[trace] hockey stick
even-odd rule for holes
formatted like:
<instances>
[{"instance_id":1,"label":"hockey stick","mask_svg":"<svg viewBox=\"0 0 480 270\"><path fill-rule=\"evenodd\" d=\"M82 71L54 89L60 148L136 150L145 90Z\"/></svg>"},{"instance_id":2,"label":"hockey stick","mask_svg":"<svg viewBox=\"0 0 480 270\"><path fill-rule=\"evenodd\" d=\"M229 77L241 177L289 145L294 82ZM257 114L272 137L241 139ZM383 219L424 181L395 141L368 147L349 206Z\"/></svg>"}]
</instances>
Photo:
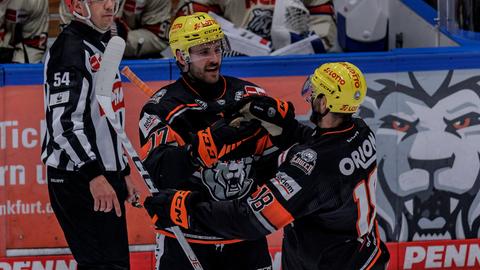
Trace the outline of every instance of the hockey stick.
<instances>
[{"instance_id":1,"label":"hockey stick","mask_svg":"<svg viewBox=\"0 0 480 270\"><path fill-rule=\"evenodd\" d=\"M127 66L125 66L121 71L122 74L127 78L135 85L146 95L150 97L156 92L151 88L144 82ZM214 244L223 244L225 239L217 237L209 236L209 238L214 241L211 242ZM231 125L233 124L235 120L231 121ZM199 239L205 239L205 237L201 237L203 238L196 238ZM243 240L241 240L236 240L236 242L239 242ZM192 235L190 235L189 238L192 239ZM231 240L226 240L231 243L232 243Z\"/></svg>"},{"instance_id":2,"label":"hockey stick","mask_svg":"<svg viewBox=\"0 0 480 270\"><path fill-rule=\"evenodd\" d=\"M132 160L136 168L146 184L151 194L158 193L158 189L154 186L150 176L145 168L122 127L120 122L113 111L111 98L112 90L112 83L114 80L124 52L125 46L125 41L119 37L115 36L110 39L103 55L100 69L97 74L97 78L101 79L97 82L96 97L107 118L121 140L124 148ZM172 226L171 229L175 235L178 241L194 269L203 270L203 268L179 227L177 226Z\"/></svg>"},{"instance_id":3,"label":"hockey stick","mask_svg":"<svg viewBox=\"0 0 480 270\"><path fill-rule=\"evenodd\" d=\"M153 96L154 93L155 95L155 91L152 89L137 76L128 66L125 66L121 71L122 74L126 77L135 85L141 90L149 97Z\"/></svg>"}]
</instances>

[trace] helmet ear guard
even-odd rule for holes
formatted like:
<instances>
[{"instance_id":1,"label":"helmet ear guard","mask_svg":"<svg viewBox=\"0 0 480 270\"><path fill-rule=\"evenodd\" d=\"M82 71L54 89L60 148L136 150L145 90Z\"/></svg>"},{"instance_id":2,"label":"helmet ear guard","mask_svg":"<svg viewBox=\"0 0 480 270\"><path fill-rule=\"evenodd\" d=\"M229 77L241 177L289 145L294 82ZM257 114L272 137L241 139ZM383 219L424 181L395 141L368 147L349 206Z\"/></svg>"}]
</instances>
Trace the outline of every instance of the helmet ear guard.
<instances>
[{"instance_id":1,"label":"helmet ear guard","mask_svg":"<svg viewBox=\"0 0 480 270\"><path fill-rule=\"evenodd\" d=\"M64 0L67 7L70 13L74 15L77 18L85 21L91 26L95 29L104 32L103 30L97 28L90 19L91 19L91 13L90 8L88 4L88 0L77 0L85 3L87 14L88 15L84 16L75 11L75 7L73 1L75 0ZM114 10L114 14L117 14L119 10L121 0L114 0L115 4ZM97 2L102 1L109 1L107 0L92 0Z\"/></svg>"},{"instance_id":2,"label":"helmet ear guard","mask_svg":"<svg viewBox=\"0 0 480 270\"><path fill-rule=\"evenodd\" d=\"M177 61L177 51L180 51L183 58L188 64L191 60L190 49L195 46L213 42L218 40L221 41L222 52L227 52L230 48L229 44L221 28L220 24L209 15L203 12L197 12L193 14L185 16L181 16L175 19L169 31L169 41L172 52Z\"/></svg>"},{"instance_id":3,"label":"helmet ear guard","mask_svg":"<svg viewBox=\"0 0 480 270\"><path fill-rule=\"evenodd\" d=\"M302 90L302 95L306 96L307 100L312 101L320 95L322 94L326 97L327 107L332 113L344 113L351 114L356 112L363 101L366 95L367 88L365 78L362 72L354 65L348 62L337 62L333 63L327 63L320 66L306 81Z\"/></svg>"}]
</instances>

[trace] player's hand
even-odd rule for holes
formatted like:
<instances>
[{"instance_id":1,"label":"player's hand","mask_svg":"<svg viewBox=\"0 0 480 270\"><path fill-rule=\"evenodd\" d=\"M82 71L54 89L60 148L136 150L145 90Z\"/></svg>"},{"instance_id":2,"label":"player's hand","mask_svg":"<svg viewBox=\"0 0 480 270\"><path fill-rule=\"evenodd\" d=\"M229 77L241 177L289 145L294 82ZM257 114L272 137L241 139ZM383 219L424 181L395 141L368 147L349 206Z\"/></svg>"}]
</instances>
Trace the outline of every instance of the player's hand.
<instances>
[{"instance_id":1,"label":"player's hand","mask_svg":"<svg viewBox=\"0 0 480 270\"><path fill-rule=\"evenodd\" d=\"M161 190L152 196L149 196L145 199L144 206L152 220L153 223L159 228L165 229L177 225L187 229L190 227L190 219L189 212L190 208L198 197L198 194L194 192L169 189Z\"/></svg>"},{"instance_id":2,"label":"player's hand","mask_svg":"<svg viewBox=\"0 0 480 270\"><path fill-rule=\"evenodd\" d=\"M132 204L132 206L141 208L141 204L139 202L140 195L140 191L132 180L130 176L125 176L125 180L128 193L127 199L126 200L127 202Z\"/></svg>"},{"instance_id":3,"label":"player's hand","mask_svg":"<svg viewBox=\"0 0 480 270\"><path fill-rule=\"evenodd\" d=\"M110 212L114 208L117 216L121 217L122 213L120 205L115 191L104 176L101 175L96 177L89 182L90 191L94 200L94 211Z\"/></svg>"},{"instance_id":4,"label":"player's hand","mask_svg":"<svg viewBox=\"0 0 480 270\"><path fill-rule=\"evenodd\" d=\"M284 129L288 129L295 128L296 123L294 105L290 102L285 102L285 101L267 96L256 95L254 96L249 96L242 100L242 108L239 108L239 112L246 120L255 119L261 121L261 125L273 136L281 135Z\"/></svg>"},{"instance_id":5,"label":"player's hand","mask_svg":"<svg viewBox=\"0 0 480 270\"><path fill-rule=\"evenodd\" d=\"M194 138L190 150L194 163L199 163L205 167L211 167L223 156L232 152L242 144L249 140L254 139L256 135L260 133L261 130L260 121L240 121L234 126L230 125L225 119L221 119L209 127L203 130L200 130Z\"/></svg>"}]
</instances>

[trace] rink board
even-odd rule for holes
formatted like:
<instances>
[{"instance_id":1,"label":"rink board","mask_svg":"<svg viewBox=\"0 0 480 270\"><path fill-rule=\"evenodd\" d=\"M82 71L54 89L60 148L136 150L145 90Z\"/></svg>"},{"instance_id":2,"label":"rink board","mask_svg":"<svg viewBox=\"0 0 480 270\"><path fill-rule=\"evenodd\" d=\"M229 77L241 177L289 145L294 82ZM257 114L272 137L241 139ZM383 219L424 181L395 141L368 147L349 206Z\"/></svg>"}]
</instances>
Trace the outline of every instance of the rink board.
<instances>
[{"instance_id":1,"label":"rink board","mask_svg":"<svg viewBox=\"0 0 480 270\"><path fill-rule=\"evenodd\" d=\"M382 153L381 158L389 158L385 163L385 179L380 179L381 191L377 196L378 214L381 219L382 234L387 237L392 255L391 269L480 269L480 251L478 239L464 240L434 240L443 237L448 230L451 235L463 233L466 238L478 238L479 215L478 200L479 171L471 170L478 167L479 132L478 107L480 64L480 52L447 49L434 52L422 50L375 55L363 54L286 58L240 58L226 61L223 73L243 78L262 86L271 95L292 101L295 106L298 119L303 120L308 117L308 106L298 94L307 75L321 62L347 60L355 63L365 70L370 95L364 106L365 118L377 133L378 150ZM45 177L45 170L39 159L42 139L43 100L41 65L8 65L0 69L3 80L0 95L0 256L0 269L76 269L69 255L53 256L65 252L66 242L49 205ZM421 168L432 163L428 159L410 171L403 171L404 159L416 155L427 157L432 151L440 158L448 151L464 164L459 167L453 160L450 166L455 174L448 179L439 172L440 178L434 181L435 189L429 190L425 181L408 182L425 176ZM177 79L178 73L172 61L125 62L155 90ZM126 207L131 247L151 247L155 233L144 211ZM134 145L138 150L138 114L147 98L129 82L124 82L127 117L126 130ZM132 252L132 269L151 269L153 261L151 250ZM429 224L430 231L419 232L426 241L413 241L416 230L405 233L402 217L406 217L405 223L415 220L420 224ZM269 238L275 269L279 269L281 233ZM423 210L416 216L409 215L410 198L418 198L430 203L417 208ZM402 123L416 123L416 133L405 136L399 128L400 120L410 120ZM385 115L392 115L400 119L391 123L396 129L385 127ZM451 213L442 213L432 216L436 209L450 209ZM137 174L133 173L134 181L142 183ZM433 227L443 222L450 227ZM394 145L391 140L392 133L396 140ZM449 104L457 104L452 109ZM441 84L448 80L447 86ZM392 92L390 88L399 88Z\"/></svg>"}]
</instances>

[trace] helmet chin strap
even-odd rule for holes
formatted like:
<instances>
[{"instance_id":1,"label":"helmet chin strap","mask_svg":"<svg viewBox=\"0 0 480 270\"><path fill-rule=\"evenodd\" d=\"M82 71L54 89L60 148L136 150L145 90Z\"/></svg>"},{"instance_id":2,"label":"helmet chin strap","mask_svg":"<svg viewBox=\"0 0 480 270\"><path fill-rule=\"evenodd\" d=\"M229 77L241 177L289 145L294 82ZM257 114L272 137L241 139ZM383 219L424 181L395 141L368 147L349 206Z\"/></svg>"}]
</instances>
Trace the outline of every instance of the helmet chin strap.
<instances>
[{"instance_id":1,"label":"helmet chin strap","mask_svg":"<svg viewBox=\"0 0 480 270\"><path fill-rule=\"evenodd\" d=\"M87 12L87 16L83 16L75 11L73 11L73 15L77 18L83 21L95 30L103 34L110 30L110 28L105 30L98 27L91 21L91 12L88 4L83 1L85 5ZM117 13L115 12L114 12L115 14Z\"/></svg>"},{"instance_id":2,"label":"helmet chin strap","mask_svg":"<svg viewBox=\"0 0 480 270\"><path fill-rule=\"evenodd\" d=\"M310 117L310 121L314 124L317 125L321 120L324 116L328 114L330 110L328 109L326 109L324 113L320 113L312 109L312 113Z\"/></svg>"},{"instance_id":3,"label":"helmet chin strap","mask_svg":"<svg viewBox=\"0 0 480 270\"><path fill-rule=\"evenodd\" d=\"M321 94L320 95L316 97L316 98L311 100L311 103L312 113L310 117L310 121L314 124L317 125L322 119L322 118L330 112L330 109L326 108L325 112L323 113L321 113L315 110L314 101L318 98L320 98L324 95Z\"/></svg>"}]
</instances>

